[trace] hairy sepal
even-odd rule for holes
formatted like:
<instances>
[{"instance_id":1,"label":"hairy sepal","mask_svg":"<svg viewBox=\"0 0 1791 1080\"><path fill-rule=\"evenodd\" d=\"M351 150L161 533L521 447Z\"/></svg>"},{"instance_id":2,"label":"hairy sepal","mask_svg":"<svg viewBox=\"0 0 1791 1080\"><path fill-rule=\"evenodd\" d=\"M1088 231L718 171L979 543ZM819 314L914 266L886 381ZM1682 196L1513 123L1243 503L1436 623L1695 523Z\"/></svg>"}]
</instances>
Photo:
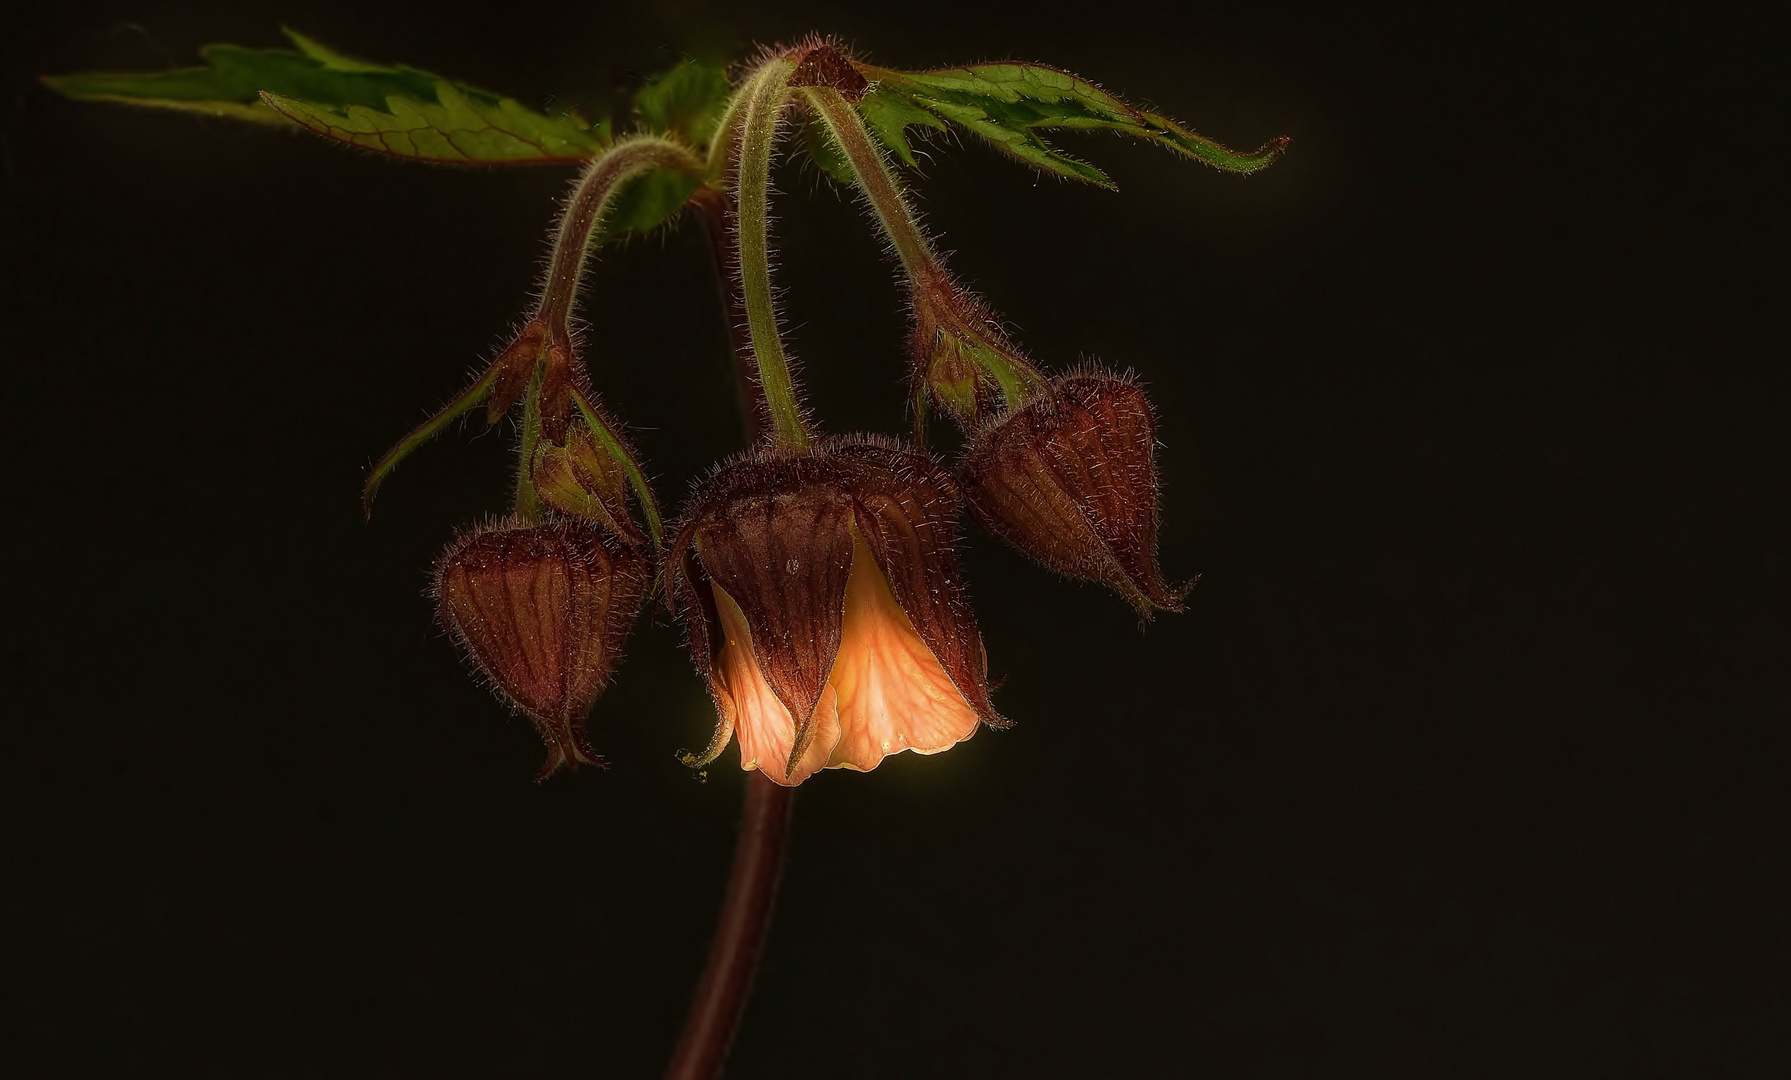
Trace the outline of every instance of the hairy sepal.
<instances>
[{"instance_id":1,"label":"hairy sepal","mask_svg":"<svg viewBox=\"0 0 1791 1080\"><path fill-rule=\"evenodd\" d=\"M856 529L916 631L969 706L990 727L1009 726L989 701L986 654L957 568L956 554L962 503L951 477L928 455L885 439L865 437L829 441L808 452L754 451L723 464L693 492L668 553L669 601L688 627L693 660L715 693L713 666L724 642L710 584L720 586L743 611L761 673L798 726L790 767L805 752L815 709L837 658ZM725 748L730 732L723 727L702 755L685 755L688 765L707 764Z\"/></svg>"}]
</instances>

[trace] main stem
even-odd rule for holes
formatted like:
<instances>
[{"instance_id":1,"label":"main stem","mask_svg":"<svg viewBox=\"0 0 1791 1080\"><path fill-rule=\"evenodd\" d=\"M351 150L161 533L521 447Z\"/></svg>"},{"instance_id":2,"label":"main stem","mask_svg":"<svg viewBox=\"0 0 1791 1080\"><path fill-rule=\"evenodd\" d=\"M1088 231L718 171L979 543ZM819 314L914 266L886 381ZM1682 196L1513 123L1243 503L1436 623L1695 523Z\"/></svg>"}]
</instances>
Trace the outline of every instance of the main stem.
<instances>
[{"instance_id":1,"label":"main stem","mask_svg":"<svg viewBox=\"0 0 1791 1080\"><path fill-rule=\"evenodd\" d=\"M745 774L746 795L734 861L710 953L665 1080L712 1080L719 1075L746 1002L775 899L793 790L767 779L761 770Z\"/></svg>"},{"instance_id":2,"label":"main stem","mask_svg":"<svg viewBox=\"0 0 1791 1080\"><path fill-rule=\"evenodd\" d=\"M744 433L750 446L759 436L761 392L777 445L801 447L807 438L778 334L769 283L767 200L770 156L786 92L789 62L774 60L749 80L719 127L708 170L717 174L730 150L738 115L737 200L705 186L691 201L711 241L726 315ZM794 791L754 771L745 775L745 798L732 869L706 964L665 1080L714 1080L719 1076L745 1008L774 905ZM736 210L750 188L757 191L753 206L756 246L748 242L743 213ZM752 162L745 160L754 145L762 152Z\"/></svg>"}]
</instances>

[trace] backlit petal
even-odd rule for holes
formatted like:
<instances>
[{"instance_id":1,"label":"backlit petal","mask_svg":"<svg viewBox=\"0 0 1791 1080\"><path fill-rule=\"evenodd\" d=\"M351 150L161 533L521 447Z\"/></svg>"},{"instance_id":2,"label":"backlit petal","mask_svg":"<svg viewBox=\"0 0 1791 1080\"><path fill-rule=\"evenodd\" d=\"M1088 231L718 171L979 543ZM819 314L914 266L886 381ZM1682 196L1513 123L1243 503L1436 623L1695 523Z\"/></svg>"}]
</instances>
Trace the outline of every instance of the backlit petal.
<instances>
[{"instance_id":1,"label":"backlit petal","mask_svg":"<svg viewBox=\"0 0 1791 1080\"><path fill-rule=\"evenodd\" d=\"M825 766L839 733L831 688L825 689L816 713L817 730L797 767L786 771L796 732L792 717L765 679L754 656L750 632L740 606L717 584L712 589L725 640L711 672L723 724L732 728L740 744L743 769L759 769L776 782L792 787Z\"/></svg>"},{"instance_id":2,"label":"backlit petal","mask_svg":"<svg viewBox=\"0 0 1791 1080\"><path fill-rule=\"evenodd\" d=\"M840 650L829 679L840 734L827 765L865 771L875 768L885 755L910 750L923 754L938 753L973 735L980 719L953 683L899 605L864 539L856 533ZM823 699L822 711L831 703Z\"/></svg>"}]
</instances>

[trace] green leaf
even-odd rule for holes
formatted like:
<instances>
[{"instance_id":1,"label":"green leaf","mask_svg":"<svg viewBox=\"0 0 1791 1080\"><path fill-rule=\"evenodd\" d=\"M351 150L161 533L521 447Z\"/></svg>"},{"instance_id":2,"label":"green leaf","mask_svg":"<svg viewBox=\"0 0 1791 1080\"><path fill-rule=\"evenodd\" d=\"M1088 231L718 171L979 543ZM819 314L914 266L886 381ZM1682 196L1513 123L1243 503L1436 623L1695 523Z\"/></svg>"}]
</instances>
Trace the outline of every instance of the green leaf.
<instances>
[{"instance_id":1,"label":"green leaf","mask_svg":"<svg viewBox=\"0 0 1791 1080\"><path fill-rule=\"evenodd\" d=\"M386 67L354 60L290 29L286 32L296 49L256 49L216 44L200 50L206 66L160 72L88 73L43 78L48 86L70 97L190 111L274 124L295 123L328 137L375 151L418 160L450 162L565 163L586 160L609 142L605 128L587 126L573 114L553 119L513 100L409 67Z\"/></svg>"},{"instance_id":2,"label":"green leaf","mask_svg":"<svg viewBox=\"0 0 1791 1080\"><path fill-rule=\"evenodd\" d=\"M860 71L877 85L858 105L873 133L907 163L913 164L904 129L918 124L940 129L947 121L980 136L1017 159L1056 174L1107 187L1115 186L1104 172L1053 147L1040 133L1055 130L1109 130L1151 141L1180 154L1229 171L1249 173L1269 165L1280 155L1288 140L1279 138L1249 153L1236 152L1157 113L1137 109L1091 83L1064 72L1039 65L1008 63L982 65L925 72L901 72L861 65Z\"/></svg>"},{"instance_id":3,"label":"green leaf","mask_svg":"<svg viewBox=\"0 0 1791 1080\"><path fill-rule=\"evenodd\" d=\"M916 163L906 136L906 129L912 125L944 131L948 126L946 122L928 110L916 104L899 90L888 86L877 86L865 95L857 106L870 131L905 164L913 167Z\"/></svg>"},{"instance_id":4,"label":"green leaf","mask_svg":"<svg viewBox=\"0 0 1791 1080\"><path fill-rule=\"evenodd\" d=\"M506 97L487 104L446 80L436 81L431 101L392 95L381 109L356 104L335 109L263 90L261 100L288 119L323 136L369 150L422 161L469 163L575 163L585 161L602 147L600 139L565 122L549 120Z\"/></svg>"},{"instance_id":5,"label":"green leaf","mask_svg":"<svg viewBox=\"0 0 1791 1080\"><path fill-rule=\"evenodd\" d=\"M813 163L834 180L850 189L858 183L856 174L847 158L828 133L824 123L812 119L804 125L802 133L804 147Z\"/></svg>"},{"instance_id":6,"label":"green leaf","mask_svg":"<svg viewBox=\"0 0 1791 1080\"><path fill-rule=\"evenodd\" d=\"M731 90L723 67L708 62L693 60L684 63L657 78L636 94L635 107L644 128L651 133L676 136L693 147L706 146L727 106Z\"/></svg>"},{"instance_id":7,"label":"green leaf","mask_svg":"<svg viewBox=\"0 0 1791 1080\"><path fill-rule=\"evenodd\" d=\"M603 243L629 232L643 233L651 230L673 217L683 208L702 181L698 176L674 170L660 169L644 173L628 181L613 195L595 236L595 243Z\"/></svg>"}]
</instances>

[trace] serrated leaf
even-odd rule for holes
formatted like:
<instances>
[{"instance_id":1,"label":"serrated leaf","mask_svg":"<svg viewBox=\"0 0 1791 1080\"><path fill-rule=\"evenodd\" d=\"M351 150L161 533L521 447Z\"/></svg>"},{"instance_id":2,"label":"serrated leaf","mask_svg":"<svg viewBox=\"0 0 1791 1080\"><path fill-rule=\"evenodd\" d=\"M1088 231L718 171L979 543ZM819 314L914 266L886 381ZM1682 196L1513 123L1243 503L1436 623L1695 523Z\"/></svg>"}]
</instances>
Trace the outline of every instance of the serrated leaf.
<instances>
[{"instance_id":1,"label":"serrated leaf","mask_svg":"<svg viewBox=\"0 0 1791 1080\"><path fill-rule=\"evenodd\" d=\"M207 65L161 72L87 73L43 78L48 86L71 97L198 112L272 124L296 123L325 136L376 151L419 160L460 162L557 163L585 161L609 142L605 129L586 126L574 116L551 118L509 99L410 67L386 67L352 59L292 30L285 31L296 49L256 49L216 44L200 50Z\"/></svg>"},{"instance_id":2,"label":"serrated leaf","mask_svg":"<svg viewBox=\"0 0 1791 1080\"><path fill-rule=\"evenodd\" d=\"M985 103L964 104L936 100L929 103L935 113L978 135L1016 158L1049 171L1109 188L1117 187L1099 168L1054 149L1036 131L1039 124L1019 110L993 110Z\"/></svg>"},{"instance_id":3,"label":"serrated leaf","mask_svg":"<svg viewBox=\"0 0 1791 1080\"><path fill-rule=\"evenodd\" d=\"M1137 109L1093 84L1062 71L1038 65L1008 63L980 65L924 72L903 72L861 65L860 70L877 88L859 104L870 130L906 162L913 163L903 129L918 123L940 128L946 120L982 137L1017 159L1060 175L1108 187L1114 186L1102 171L1051 146L1040 133L1055 130L1110 130L1147 140L1219 168L1240 173L1253 172L1275 161L1287 142L1277 139L1250 153L1236 152L1159 114Z\"/></svg>"},{"instance_id":4,"label":"serrated leaf","mask_svg":"<svg viewBox=\"0 0 1791 1080\"><path fill-rule=\"evenodd\" d=\"M285 117L317 134L369 150L422 161L465 163L577 163L588 159L603 146L592 134L544 117L507 98L488 104L472 97L444 79L434 83L433 101L392 95L381 109L357 104L335 109L263 90L261 100Z\"/></svg>"},{"instance_id":5,"label":"serrated leaf","mask_svg":"<svg viewBox=\"0 0 1791 1080\"><path fill-rule=\"evenodd\" d=\"M679 65L657 78L636 94L635 107L645 130L656 134L676 136L691 146L706 146L728 103L730 91L725 70L719 66L703 61L692 60Z\"/></svg>"},{"instance_id":6,"label":"serrated leaf","mask_svg":"<svg viewBox=\"0 0 1791 1080\"><path fill-rule=\"evenodd\" d=\"M879 86L874 88L861 99L857 106L870 131L905 164L913 167L916 163L906 136L906 128L918 126L944 131L948 126L946 122L928 110L917 105L898 90Z\"/></svg>"},{"instance_id":7,"label":"serrated leaf","mask_svg":"<svg viewBox=\"0 0 1791 1080\"><path fill-rule=\"evenodd\" d=\"M355 59L332 49L317 40L288 27L283 27L282 32L301 54L318 62L329 71L353 73L385 73L388 69Z\"/></svg>"}]
</instances>

